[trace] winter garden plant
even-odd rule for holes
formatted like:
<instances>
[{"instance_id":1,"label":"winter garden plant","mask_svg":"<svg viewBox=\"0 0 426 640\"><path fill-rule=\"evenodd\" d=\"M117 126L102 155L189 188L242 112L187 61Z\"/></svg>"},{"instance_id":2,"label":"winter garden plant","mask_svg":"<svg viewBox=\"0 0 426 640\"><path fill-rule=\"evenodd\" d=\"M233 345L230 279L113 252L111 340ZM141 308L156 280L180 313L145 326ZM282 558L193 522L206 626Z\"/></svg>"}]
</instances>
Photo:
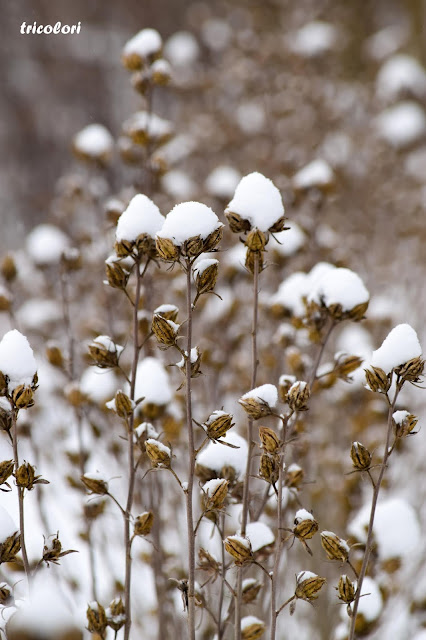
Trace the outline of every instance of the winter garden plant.
<instances>
[{"instance_id":1,"label":"winter garden plant","mask_svg":"<svg viewBox=\"0 0 426 640\"><path fill-rule=\"evenodd\" d=\"M174 127L153 112L153 95L170 80L171 68L161 56L162 41L157 31L145 29L129 41L123 51L123 63L132 74L132 85L144 100L144 108L125 121L119 147L124 162L137 168L134 188L126 188L105 203L109 228L87 222L87 208L98 208L89 187L110 162L115 141L101 125L88 126L74 138L74 153L87 164L86 183L66 187L56 225L41 225L30 234L27 255L5 256L1 273L8 290L2 304L12 327L0 341L1 451L11 451L0 463L2 497L0 529L0 603L4 622L2 635L13 640L42 638L51 639L156 637L239 639L279 638L293 620L305 630L301 617L317 599L312 625L327 605L326 582L338 591L331 597L344 605L341 625L333 618L336 640L366 637L379 622L384 600L379 588L381 542L378 526L387 503L379 500L388 480L389 461L415 432L417 418L399 402L402 393L421 382L424 364L417 334L408 323L396 326L369 359L339 350L327 361L344 326L365 321L370 296L360 277L348 268L323 261L312 265L307 251L306 271L288 272L282 282L278 257L297 226L286 220L280 190L259 171L243 176L220 218L209 205L193 201L177 203L164 216L155 201ZM26 318L16 313L24 295L51 304L39 327L28 328L38 358L17 325ZM307 172L293 184L301 198L313 193L325 204L333 176ZM350 412L385 418L372 439L360 428L368 443L352 439ZM340 479L340 513L325 502L319 478L331 466ZM356 535L349 529L345 490L361 498L361 488L368 499ZM328 443L320 424L334 399L341 424L342 444ZM38 269L31 293L19 274L34 265ZM353 382L362 398L353 400L344 386ZM389 574L389 582L402 561L398 551ZM18 514L19 526L9 512Z\"/></svg>"}]
</instances>

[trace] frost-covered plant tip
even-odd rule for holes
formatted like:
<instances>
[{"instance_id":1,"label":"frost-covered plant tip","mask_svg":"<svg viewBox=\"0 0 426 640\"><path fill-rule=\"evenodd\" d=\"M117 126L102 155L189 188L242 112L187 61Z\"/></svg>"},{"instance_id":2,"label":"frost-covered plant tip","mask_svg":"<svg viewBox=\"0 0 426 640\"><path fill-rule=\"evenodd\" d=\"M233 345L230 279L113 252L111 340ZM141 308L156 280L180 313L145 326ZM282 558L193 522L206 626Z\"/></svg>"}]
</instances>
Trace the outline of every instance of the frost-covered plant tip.
<instances>
[{"instance_id":1,"label":"frost-covered plant tip","mask_svg":"<svg viewBox=\"0 0 426 640\"><path fill-rule=\"evenodd\" d=\"M163 42L157 30L144 29L125 44L121 58L141 103L125 121L118 140L101 124L90 124L74 137L73 152L85 169L61 182L51 221L30 231L25 249L1 258L0 306L3 336L0 345L0 635L13 640L49 640L167 638L245 640L311 637L345 640L378 635L418 551L420 532L419 516L400 486L410 481L403 458L418 430L417 406L425 366L416 329L391 317L369 318L370 291L338 246L318 243L316 222L306 223L301 212L319 201L323 210L339 181L326 162L314 159L290 182L294 198L282 198L282 174L269 178L257 171L242 177L237 167L209 169L209 200L200 190L176 197L166 187L175 152L172 123L153 111L160 101L162 88L172 82L172 65L163 58ZM117 149L126 169L119 192L108 185ZM409 606L424 608L424 599L416 593Z\"/></svg>"}]
</instances>

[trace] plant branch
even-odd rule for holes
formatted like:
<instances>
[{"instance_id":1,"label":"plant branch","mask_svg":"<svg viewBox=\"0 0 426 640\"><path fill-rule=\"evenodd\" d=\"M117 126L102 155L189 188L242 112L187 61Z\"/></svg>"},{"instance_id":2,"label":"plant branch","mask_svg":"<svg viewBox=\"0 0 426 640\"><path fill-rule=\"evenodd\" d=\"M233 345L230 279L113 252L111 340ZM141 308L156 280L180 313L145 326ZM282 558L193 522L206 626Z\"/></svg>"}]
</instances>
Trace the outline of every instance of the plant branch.
<instances>
[{"instance_id":1,"label":"plant branch","mask_svg":"<svg viewBox=\"0 0 426 640\"><path fill-rule=\"evenodd\" d=\"M20 543L25 573L29 583L31 576L31 572L26 548L25 537L24 506L24 488L17 485L18 496L19 516L20 538ZM17 420L18 410L13 405L12 401L10 401L11 407L12 429L12 436L14 459L14 465L15 475L19 467L18 445L17 428Z\"/></svg>"}]
</instances>

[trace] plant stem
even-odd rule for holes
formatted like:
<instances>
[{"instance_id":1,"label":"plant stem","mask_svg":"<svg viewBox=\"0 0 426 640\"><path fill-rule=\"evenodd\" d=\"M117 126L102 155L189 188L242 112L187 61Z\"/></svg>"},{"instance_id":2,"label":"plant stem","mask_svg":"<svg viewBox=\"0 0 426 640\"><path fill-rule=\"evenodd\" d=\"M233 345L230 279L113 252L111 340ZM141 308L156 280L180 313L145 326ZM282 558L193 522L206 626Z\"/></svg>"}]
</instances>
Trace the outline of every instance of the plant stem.
<instances>
[{"instance_id":1,"label":"plant stem","mask_svg":"<svg viewBox=\"0 0 426 640\"><path fill-rule=\"evenodd\" d=\"M366 546L362 565L359 576L351 621L351 626L348 640L354 640L355 634L356 619L362 587L368 566L373 542L373 529L376 509L380 490L382 482L387 465L387 461L390 454L390 443L393 425L392 424L392 417L395 407L396 402L401 386L397 381L394 397L391 403L388 397L389 406L387 426L387 434L386 441L382 463L380 467L380 472L374 488L367 535Z\"/></svg>"},{"instance_id":2,"label":"plant stem","mask_svg":"<svg viewBox=\"0 0 426 640\"><path fill-rule=\"evenodd\" d=\"M189 640L195 640L195 599L194 595L195 579L195 538L193 514L193 491L195 467L195 452L194 435L192 414L191 381L191 360L192 338L192 315L191 284L191 262L189 258L186 259L186 267L187 285L186 289L187 299L187 323L186 368L186 414L188 445L188 466L189 472L187 488L185 492L186 500L188 545L188 636Z\"/></svg>"},{"instance_id":3,"label":"plant stem","mask_svg":"<svg viewBox=\"0 0 426 640\"><path fill-rule=\"evenodd\" d=\"M253 282L253 309L251 339L252 363L251 389L255 388L256 383L258 362L257 345L258 313L258 297L259 275L259 256L257 252L254 259ZM253 419L248 419L248 452L244 483L243 488L243 495L241 531L241 535L245 537L249 510L250 482L251 472L252 456L254 447L253 440ZM242 585L243 567L238 567L234 624L234 640L241 640L241 620L242 598Z\"/></svg>"},{"instance_id":4,"label":"plant stem","mask_svg":"<svg viewBox=\"0 0 426 640\"><path fill-rule=\"evenodd\" d=\"M31 576L31 572L26 548L25 539L24 507L24 488L17 485L18 496L19 516L20 538L20 542L24 568L27 579L29 584ZM18 411L11 402L12 432L15 474L19 467L18 445L17 430L17 419Z\"/></svg>"},{"instance_id":5,"label":"plant stem","mask_svg":"<svg viewBox=\"0 0 426 640\"><path fill-rule=\"evenodd\" d=\"M134 447L134 410L129 418L127 426L128 428L128 492L124 520L125 568L125 583L124 587L126 619L124 629L124 640L129 640L131 624L131 573L132 565L131 548L132 540L130 531L131 529L131 512L134 498L135 476ZM136 272L136 287L135 298L133 308L133 358L131 372L130 397L133 402L135 398L136 373L140 350L139 341L138 312L140 297L140 289L142 276L146 269L147 264L143 273L140 272L140 259L135 260Z\"/></svg>"},{"instance_id":6,"label":"plant stem","mask_svg":"<svg viewBox=\"0 0 426 640\"><path fill-rule=\"evenodd\" d=\"M312 368L312 372L309 381L309 385L311 389L316 379L318 369L324 350L329 338L331 333L335 326L335 320L330 317L328 321L328 326L326 330L319 349L318 350L314 364Z\"/></svg>"},{"instance_id":7,"label":"plant stem","mask_svg":"<svg viewBox=\"0 0 426 640\"><path fill-rule=\"evenodd\" d=\"M226 572L225 565L226 560L225 555L225 550L223 542L224 538L225 514L221 513L219 517L220 519L220 524L218 525L218 529L222 543L221 550L222 576L219 597L217 619L217 636L218 640L222 640L222 610L224 594L224 584Z\"/></svg>"}]
</instances>

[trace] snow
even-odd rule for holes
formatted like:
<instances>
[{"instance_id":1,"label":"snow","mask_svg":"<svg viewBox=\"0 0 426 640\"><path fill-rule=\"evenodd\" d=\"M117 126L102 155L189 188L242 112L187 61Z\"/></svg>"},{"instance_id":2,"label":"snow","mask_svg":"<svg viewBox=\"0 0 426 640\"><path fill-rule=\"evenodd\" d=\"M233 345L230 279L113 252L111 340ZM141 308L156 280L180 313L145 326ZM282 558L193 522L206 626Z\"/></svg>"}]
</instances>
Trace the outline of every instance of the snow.
<instances>
[{"instance_id":1,"label":"snow","mask_svg":"<svg viewBox=\"0 0 426 640\"><path fill-rule=\"evenodd\" d=\"M300 317L305 315L305 306L302 299L307 293L309 280L307 274L300 272L294 272L280 284L277 292L271 296L270 301L271 307L276 305L288 310L296 317Z\"/></svg>"},{"instance_id":2,"label":"snow","mask_svg":"<svg viewBox=\"0 0 426 640\"><path fill-rule=\"evenodd\" d=\"M333 184L334 180L334 173L331 167L325 160L319 158L314 160L304 167L293 176L293 184L296 189L301 190L305 190L311 188L327 187Z\"/></svg>"},{"instance_id":3,"label":"snow","mask_svg":"<svg viewBox=\"0 0 426 640\"><path fill-rule=\"evenodd\" d=\"M402 425L404 421L410 414L408 411L404 410L399 410L395 412L394 412L392 416L393 419L396 424L400 426Z\"/></svg>"},{"instance_id":4,"label":"snow","mask_svg":"<svg viewBox=\"0 0 426 640\"><path fill-rule=\"evenodd\" d=\"M162 47L162 40L160 35L157 30L150 28L146 28L139 32L126 43L123 49L123 56L127 57L128 56L135 55L140 56L144 61L150 56L159 52Z\"/></svg>"},{"instance_id":5,"label":"snow","mask_svg":"<svg viewBox=\"0 0 426 640\"><path fill-rule=\"evenodd\" d=\"M148 437L148 438L153 439L158 439L159 435L158 433L152 424L147 422L142 423L136 427L135 432L137 436L137 438L139 438L143 435L149 436Z\"/></svg>"},{"instance_id":6,"label":"snow","mask_svg":"<svg viewBox=\"0 0 426 640\"><path fill-rule=\"evenodd\" d=\"M145 195L138 194L133 197L125 211L121 215L117 223L116 236L116 240L119 242L123 240L133 242L142 234L146 234L154 239L156 233L160 230L164 222L164 217L152 200Z\"/></svg>"},{"instance_id":7,"label":"snow","mask_svg":"<svg viewBox=\"0 0 426 640\"><path fill-rule=\"evenodd\" d=\"M246 616L241 619L241 631L243 631L248 628L252 625L260 625L264 626L264 622L258 618L252 615L248 615L250 616Z\"/></svg>"},{"instance_id":8,"label":"snow","mask_svg":"<svg viewBox=\"0 0 426 640\"><path fill-rule=\"evenodd\" d=\"M426 630L422 630L413 637L413 640L426 640Z\"/></svg>"},{"instance_id":9,"label":"snow","mask_svg":"<svg viewBox=\"0 0 426 640\"><path fill-rule=\"evenodd\" d=\"M376 81L376 88L378 96L383 99L390 100L394 100L408 92L416 97L421 98L426 95L426 72L422 65L414 57L404 54L399 54L392 57L385 62L379 71Z\"/></svg>"},{"instance_id":10,"label":"snow","mask_svg":"<svg viewBox=\"0 0 426 640\"><path fill-rule=\"evenodd\" d=\"M197 457L197 463L219 474L224 466L229 466L235 469L237 476L242 477L245 473L248 448L246 440L236 433L232 431L228 431L226 435L221 440L229 443L240 448L237 449L231 448L211 441L200 453Z\"/></svg>"},{"instance_id":11,"label":"snow","mask_svg":"<svg viewBox=\"0 0 426 640\"><path fill-rule=\"evenodd\" d=\"M47 265L59 263L62 253L69 246L70 242L68 236L57 227L50 224L40 224L33 229L29 234L26 242L27 252L36 265Z\"/></svg>"},{"instance_id":12,"label":"snow","mask_svg":"<svg viewBox=\"0 0 426 640\"><path fill-rule=\"evenodd\" d=\"M254 553L265 547L274 543L275 537L272 531L269 526L262 522L252 522L247 524L246 531L246 535L249 540L251 544L251 548Z\"/></svg>"},{"instance_id":13,"label":"snow","mask_svg":"<svg viewBox=\"0 0 426 640\"><path fill-rule=\"evenodd\" d=\"M177 205L169 212L161 229L157 234L157 237L173 239L177 246L181 246L185 241L192 237L200 236L204 240L216 230L223 226L211 208L201 203L191 201L182 203Z\"/></svg>"},{"instance_id":14,"label":"snow","mask_svg":"<svg viewBox=\"0 0 426 640\"><path fill-rule=\"evenodd\" d=\"M343 539L338 536L333 532L329 531L322 531L321 533L321 537L325 536L323 537L331 538L337 542L338 542L339 546L345 550L349 553L350 549L350 548L347 542Z\"/></svg>"},{"instance_id":15,"label":"snow","mask_svg":"<svg viewBox=\"0 0 426 640\"><path fill-rule=\"evenodd\" d=\"M10 393L17 387L21 385L31 386L37 367L33 352L26 337L15 329L8 332L4 335L0 343L0 371L9 378L8 389Z\"/></svg>"},{"instance_id":16,"label":"snow","mask_svg":"<svg viewBox=\"0 0 426 640\"><path fill-rule=\"evenodd\" d=\"M306 241L306 235L296 223L286 220L286 225L289 229L281 232L275 233L270 240L269 245L270 250L274 250L278 255L285 257L291 256L298 252L304 245Z\"/></svg>"},{"instance_id":17,"label":"snow","mask_svg":"<svg viewBox=\"0 0 426 640\"><path fill-rule=\"evenodd\" d=\"M262 104L255 100L251 100L243 103L237 107L235 115L236 121L241 131L249 135L254 135L260 133L264 127L266 122L266 115L265 110Z\"/></svg>"},{"instance_id":18,"label":"snow","mask_svg":"<svg viewBox=\"0 0 426 640\"><path fill-rule=\"evenodd\" d=\"M197 186L195 182L183 171L175 169L167 172L161 179L162 185L165 191L174 198L184 200L189 198L196 192Z\"/></svg>"},{"instance_id":19,"label":"snow","mask_svg":"<svg viewBox=\"0 0 426 640\"><path fill-rule=\"evenodd\" d=\"M397 104L382 112L376 119L376 127L379 135L391 145L399 150L412 145L425 137L426 129L426 116L423 108L414 102L406 101Z\"/></svg>"},{"instance_id":20,"label":"snow","mask_svg":"<svg viewBox=\"0 0 426 640\"><path fill-rule=\"evenodd\" d=\"M94 402L100 404L104 403L112 397L116 393L117 380L112 370L91 366L90 366L83 373L80 380L80 388L81 392Z\"/></svg>"},{"instance_id":21,"label":"snow","mask_svg":"<svg viewBox=\"0 0 426 640\"><path fill-rule=\"evenodd\" d=\"M164 303L166 304L162 304L155 309L153 313L155 314L153 315L162 315L163 313L176 312L178 311L178 307L176 305L170 304Z\"/></svg>"},{"instance_id":22,"label":"snow","mask_svg":"<svg viewBox=\"0 0 426 640\"><path fill-rule=\"evenodd\" d=\"M234 168L234 167L226 165L220 165L213 170L208 176L205 183L206 189L214 196L225 199L227 198L231 198L236 188L242 177L239 171Z\"/></svg>"},{"instance_id":23,"label":"snow","mask_svg":"<svg viewBox=\"0 0 426 640\"><path fill-rule=\"evenodd\" d=\"M63 320L63 313L59 301L37 298L31 298L24 302L17 312L16 316L20 327L33 331L39 331L45 328Z\"/></svg>"},{"instance_id":24,"label":"snow","mask_svg":"<svg viewBox=\"0 0 426 640\"><path fill-rule=\"evenodd\" d=\"M180 31L173 34L167 41L164 48L165 54L172 61L173 66L180 67L185 67L192 64L197 60L200 51L198 43L194 35L186 31Z\"/></svg>"},{"instance_id":25,"label":"snow","mask_svg":"<svg viewBox=\"0 0 426 640\"><path fill-rule=\"evenodd\" d=\"M4 543L4 541L15 533L20 529L14 524L13 520L6 509L0 505L0 544Z\"/></svg>"},{"instance_id":26,"label":"snow","mask_svg":"<svg viewBox=\"0 0 426 640\"><path fill-rule=\"evenodd\" d=\"M297 524L303 521L309 520L312 521L314 520L314 516L309 512L305 509L300 509L296 512L295 517L295 521Z\"/></svg>"},{"instance_id":27,"label":"snow","mask_svg":"<svg viewBox=\"0 0 426 640\"><path fill-rule=\"evenodd\" d=\"M316 578L319 576L318 575L312 572L308 571L302 571L297 574L296 579L297 583L299 584L304 581L312 578Z\"/></svg>"},{"instance_id":28,"label":"snow","mask_svg":"<svg viewBox=\"0 0 426 640\"><path fill-rule=\"evenodd\" d=\"M84 477L90 480L93 480L108 484L107 480L106 480L105 476L98 471L94 471L92 472L86 472L84 473Z\"/></svg>"},{"instance_id":29,"label":"snow","mask_svg":"<svg viewBox=\"0 0 426 640\"><path fill-rule=\"evenodd\" d=\"M74 145L77 150L85 155L94 156L100 156L111 153L114 145L114 139L106 127L100 124L95 123L87 126L75 135L74 140Z\"/></svg>"},{"instance_id":30,"label":"snow","mask_svg":"<svg viewBox=\"0 0 426 640\"><path fill-rule=\"evenodd\" d=\"M238 214L242 218L249 221L252 226L257 228L261 231L266 231L278 221L284 214L284 208L280 192L273 183L273 182L258 172L254 172L242 178L235 191L234 197L228 205L225 212L232 212Z\"/></svg>"},{"instance_id":31,"label":"snow","mask_svg":"<svg viewBox=\"0 0 426 640\"><path fill-rule=\"evenodd\" d=\"M236 541L248 549L251 549L251 545L249 539L246 537L244 537L240 534L236 534L227 537L227 540L232 540Z\"/></svg>"},{"instance_id":32,"label":"snow","mask_svg":"<svg viewBox=\"0 0 426 640\"><path fill-rule=\"evenodd\" d=\"M395 53L398 49L406 43L409 32L406 25L402 24L394 24L380 30L368 38L364 45L365 50L368 56L374 60L380 61Z\"/></svg>"},{"instance_id":33,"label":"snow","mask_svg":"<svg viewBox=\"0 0 426 640\"><path fill-rule=\"evenodd\" d=\"M290 47L296 53L306 58L319 56L334 49L337 42L337 31L335 27L327 22L317 21L313 21L306 24L298 30L290 40Z\"/></svg>"},{"instance_id":34,"label":"snow","mask_svg":"<svg viewBox=\"0 0 426 640\"><path fill-rule=\"evenodd\" d=\"M349 269L345 268L337 268L324 274L310 293L308 297L308 302L315 302L319 305L323 304L328 307L334 304L340 304L343 311L349 311L358 305L368 302L369 298L369 293L358 275Z\"/></svg>"},{"instance_id":35,"label":"snow","mask_svg":"<svg viewBox=\"0 0 426 640\"><path fill-rule=\"evenodd\" d=\"M208 47L214 51L221 51L227 47L232 35L232 30L231 26L227 21L217 18L209 18L203 22L201 32L203 41Z\"/></svg>"},{"instance_id":36,"label":"snow","mask_svg":"<svg viewBox=\"0 0 426 640\"><path fill-rule=\"evenodd\" d=\"M153 113L149 113L146 111L138 111L131 116L124 122L123 127L127 134L131 134L133 131L144 132L152 139L159 139L166 138L172 134L173 128L170 122Z\"/></svg>"},{"instance_id":37,"label":"snow","mask_svg":"<svg viewBox=\"0 0 426 640\"><path fill-rule=\"evenodd\" d=\"M394 558L403 557L417 551L421 542L421 531L417 515L413 507L402 498L395 497L379 501L376 511L373 530L379 557L381 561ZM365 541L371 508L370 504L366 504L358 513L349 525L348 532L360 541Z\"/></svg>"},{"instance_id":38,"label":"snow","mask_svg":"<svg viewBox=\"0 0 426 640\"><path fill-rule=\"evenodd\" d=\"M52 640L79 628L76 621L62 597L56 580L49 574L49 570L40 571L33 577L33 581L30 598L22 604L9 623L11 632L22 633L22 637L36 633L37 637L41 637Z\"/></svg>"},{"instance_id":39,"label":"snow","mask_svg":"<svg viewBox=\"0 0 426 640\"><path fill-rule=\"evenodd\" d=\"M170 459L171 457L171 449L167 446L162 443L158 440L156 439L150 438L146 440L146 444L154 445L154 446L162 452L166 454Z\"/></svg>"},{"instance_id":40,"label":"snow","mask_svg":"<svg viewBox=\"0 0 426 640\"><path fill-rule=\"evenodd\" d=\"M200 275L208 268L216 264L218 265L219 261L215 259L210 259L207 258L200 260L194 265L193 272L195 278Z\"/></svg>"},{"instance_id":41,"label":"snow","mask_svg":"<svg viewBox=\"0 0 426 640\"><path fill-rule=\"evenodd\" d=\"M252 398L261 402L264 402L272 408L276 406L278 399L278 392L276 386L271 384L267 384L257 387L243 395L241 399L246 400Z\"/></svg>"},{"instance_id":42,"label":"snow","mask_svg":"<svg viewBox=\"0 0 426 640\"><path fill-rule=\"evenodd\" d=\"M370 365L383 370L389 374L394 368L422 355L422 350L416 332L409 324L399 324L388 335L382 344L380 348L374 351L371 358Z\"/></svg>"},{"instance_id":43,"label":"snow","mask_svg":"<svg viewBox=\"0 0 426 640\"><path fill-rule=\"evenodd\" d=\"M223 478L219 478L217 479L213 479L208 481L204 484L202 488L203 492L210 496L213 495L217 488L223 484L224 480Z\"/></svg>"},{"instance_id":44,"label":"snow","mask_svg":"<svg viewBox=\"0 0 426 640\"><path fill-rule=\"evenodd\" d=\"M372 622L378 618L383 608L383 599L379 588L376 582L368 576L366 576L363 581L361 592L361 596L359 600L358 611L358 615L362 615L367 622Z\"/></svg>"},{"instance_id":45,"label":"snow","mask_svg":"<svg viewBox=\"0 0 426 640\"><path fill-rule=\"evenodd\" d=\"M109 336L105 335L100 335L92 340L91 345L98 347L99 346L104 347L107 351L111 353L120 355L123 351L124 347L115 343Z\"/></svg>"},{"instance_id":46,"label":"snow","mask_svg":"<svg viewBox=\"0 0 426 640\"><path fill-rule=\"evenodd\" d=\"M173 394L170 386L169 379L164 366L161 361L154 357L146 357L138 364L136 377L135 394L135 399L143 397L144 399L139 406L143 407L150 403L155 404L160 406L168 404L172 400Z\"/></svg>"}]
</instances>

